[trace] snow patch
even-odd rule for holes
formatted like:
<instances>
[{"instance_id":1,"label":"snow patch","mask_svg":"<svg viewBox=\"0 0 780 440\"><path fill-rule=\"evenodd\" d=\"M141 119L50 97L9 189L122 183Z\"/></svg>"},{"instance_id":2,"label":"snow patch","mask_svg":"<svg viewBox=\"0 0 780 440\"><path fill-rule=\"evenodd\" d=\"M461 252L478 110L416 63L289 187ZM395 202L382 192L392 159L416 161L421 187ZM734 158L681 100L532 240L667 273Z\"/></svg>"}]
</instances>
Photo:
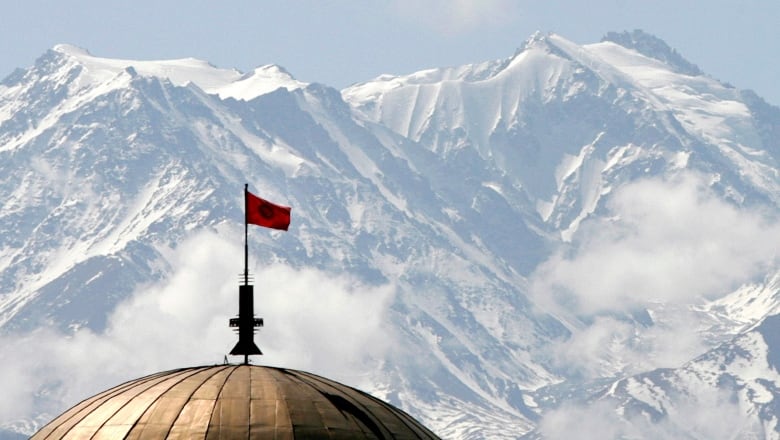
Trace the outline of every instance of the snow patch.
<instances>
[{"instance_id":1,"label":"snow patch","mask_svg":"<svg viewBox=\"0 0 780 440\"><path fill-rule=\"evenodd\" d=\"M192 83L207 93L217 95L223 99L230 97L235 99L248 100L273 91L281 87L290 90L301 88L307 85L296 80L280 66L268 65L259 67L249 74L244 74L235 69L226 69L218 68L205 61L191 58L149 61L103 58L94 56L87 51L70 45L56 45L54 50L71 58L86 69L86 74L82 78L96 84L104 82L109 78L131 69L141 76L167 79L176 86L185 86Z\"/></svg>"}]
</instances>

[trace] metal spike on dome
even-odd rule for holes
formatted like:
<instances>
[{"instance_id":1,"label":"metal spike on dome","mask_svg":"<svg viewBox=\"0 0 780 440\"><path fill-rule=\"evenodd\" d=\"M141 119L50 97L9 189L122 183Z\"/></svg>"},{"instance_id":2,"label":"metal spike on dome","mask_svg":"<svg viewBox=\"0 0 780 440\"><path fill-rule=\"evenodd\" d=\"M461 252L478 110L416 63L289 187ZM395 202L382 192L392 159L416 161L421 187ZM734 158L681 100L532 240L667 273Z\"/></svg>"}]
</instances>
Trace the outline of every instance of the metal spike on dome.
<instances>
[{"instance_id":1,"label":"metal spike on dome","mask_svg":"<svg viewBox=\"0 0 780 440\"><path fill-rule=\"evenodd\" d=\"M231 355L245 355L244 363L248 365L248 355L262 355L262 351L257 346L254 342L254 337L255 329L263 326L263 318L254 318L253 293L253 286L246 284L239 286L239 310L238 317L230 319L230 327L236 328L239 338L238 342L230 352Z\"/></svg>"}]
</instances>

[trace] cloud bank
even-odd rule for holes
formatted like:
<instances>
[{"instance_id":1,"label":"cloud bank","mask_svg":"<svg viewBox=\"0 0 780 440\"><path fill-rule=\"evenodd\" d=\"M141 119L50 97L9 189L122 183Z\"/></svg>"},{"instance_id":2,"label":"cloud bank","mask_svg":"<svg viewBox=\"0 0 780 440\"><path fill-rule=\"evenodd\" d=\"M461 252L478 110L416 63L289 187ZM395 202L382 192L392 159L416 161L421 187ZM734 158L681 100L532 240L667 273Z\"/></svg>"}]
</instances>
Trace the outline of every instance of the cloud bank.
<instances>
[{"instance_id":1,"label":"cloud bank","mask_svg":"<svg viewBox=\"0 0 780 440\"><path fill-rule=\"evenodd\" d=\"M538 431L544 439L554 440L575 438L585 440L620 439L651 439L658 440L689 439L714 440L739 438L747 433L758 435L764 431L760 424L752 422L738 401L734 401L728 392L709 389L699 389L688 395L680 395L667 402L667 413L660 421L651 421L646 415L639 413L628 414L623 411L619 402L609 398L581 404L566 404L545 414L539 424Z\"/></svg>"},{"instance_id":2,"label":"cloud bank","mask_svg":"<svg viewBox=\"0 0 780 440\"><path fill-rule=\"evenodd\" d=\"M0 396L0 421L24 419L43 410L51 417L84 398L122 382L154 372L187 366L220 364L238 339L228 326L228 319L237 314L238 302L236 255L242 255L243 249L211 232L203 232L191 237L167 256L173 271L164 282L140 289L112 313L105 333L82 329L69 336L52 329L40 329L31 333L6 335L0 338L0 375L3 379L3 392ZM255 314L265 319L266 326L254 338L266 355L252 358L254 362L307 370L356 386L369 386L363 380L393 343L385 329L386 313L394 294L394 286L368 287L346 276L337 277L314 269L297 270L280 264L255 270ZM229 359L239 363L243 357Z\"/></svg>"},{"instance_id":3,"label":"cloud bank","mask_svg":"<svg viewBox=\"0 0 780 440\"><path fill-rule=\"evenodd\" d=\"M668 179L648 179L629 184L616 191L607 204L608 215L584 222L568 248L562 250L540 265L531 277L532 295L541 303L566 307L575 312L588 314L609 311L626 311L644 306L651 302L687 303L722 296L763 274L777 263L776 244L780 238L780 225L759 211L737 207L720 199L701 175L687 174Z\"/></svg>"},{"instance_id":4,"label":"cloud bank","mask_svg":"<svg viewBox=\"0 0 780 440\"><path fill-rule=\"evenodd\" d=\"M570 338L552 342L548 348L552 365L569 376L586 380L602 377L636 374L662 367L677 367L709 349L698 332L698 319L692 312L685 310L676 311L676 318L668 323L657 323L646 328L639 328L633 323L608 316L597 316L584 328L573 333Z\"/></svg>"},{"instance_id":5,"label":"cloud bank","mask_svg":"<svg viewBox=\"0 0 780 440\"><path fill-rule=\"evenodd\" d=\"M739 207L724 201L711 187L708 179L699 174L685 173L674 177L645 179L628 184L609 195L603 215L584 221L570 242L540 265L530 277L530 293L535 303L556 314L569 317L571 336L555 341L546 348L552 366L562 373L585 380L616 375L634 374L662 367L677 367L710 348L701 329L706 328L701 315L688 306L730 294L740 286L766 276L778 263L775 243L780 239L780 226L775 219L758 209ZM644 310L655 311L652 319Z\"/></svg>"}]
</instances>

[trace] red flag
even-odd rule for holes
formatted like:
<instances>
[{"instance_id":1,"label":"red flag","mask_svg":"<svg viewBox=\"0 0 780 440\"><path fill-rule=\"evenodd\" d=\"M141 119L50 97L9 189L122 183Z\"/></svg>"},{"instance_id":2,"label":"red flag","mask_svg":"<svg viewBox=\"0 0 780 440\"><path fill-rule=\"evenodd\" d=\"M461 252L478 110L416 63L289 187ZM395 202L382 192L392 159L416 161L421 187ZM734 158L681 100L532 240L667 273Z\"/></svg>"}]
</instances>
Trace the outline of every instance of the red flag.
<instances>
[{"instance_id":1,"label":"red flag","mask_svg":"<svg viewBox=\"0 0 780 440\"><path fill-rule=\"evenodd\" d=\"M280 230L287 230L290 223L290 214L291 208L274 204L263 199L247 191L246 192L246 221L247 223Z\"/></svg>"}]
</instances>

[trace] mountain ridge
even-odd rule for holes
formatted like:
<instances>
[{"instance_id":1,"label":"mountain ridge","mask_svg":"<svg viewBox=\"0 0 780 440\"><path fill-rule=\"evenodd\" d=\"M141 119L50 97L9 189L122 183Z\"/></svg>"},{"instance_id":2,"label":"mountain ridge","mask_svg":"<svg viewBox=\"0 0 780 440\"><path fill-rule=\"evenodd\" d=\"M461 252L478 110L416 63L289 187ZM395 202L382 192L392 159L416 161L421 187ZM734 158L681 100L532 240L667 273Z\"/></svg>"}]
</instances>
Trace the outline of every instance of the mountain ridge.
<instances>
[{"instance_id":1,"label":"mountain ridge","mask_svg":"<svg viewBox=\"0 0 780 440\"><path fill-rule=\"evenodd\" d=\"M704 265L709 271L745 269L722 279L725 287L697 297L666 294L666 302L643 297L627 302L620 293L601 310L577 290L583 276L574 272L589 256L660 228L641 226L657 217L665 224L677 201L733 220L725 228L759 230L762 243L773 242L778 180L771 136L780 126L778 109L706 77L680 73L680 67L608 41L581 47L556 34L537 34L507 59L394 77L385 76L338 91L322 84L302 84L276 65L243 74L195 61L146 62L98 58L65 45L45 53L31 69L10 75L0 84L0 151L4 200L0 214L0 335L23 338L40 328L53 328L77 344L79 334L111 341L123 312L139 306L134 299L183 273L177 264L177 248L193 236L227 250L241 212L240 189L244 182L268 199L294 207L290 233L252 234L250 248L259 268L280 264L307 279L342 278L377 297L376 315L365 317L342 300L361 296L349 290L329 307L344 313L343 323L382 322L391 348L362 355L340 348L346 359L329 367L294 357L290 349L276 348L276 359L298 359L295 366L342 374L418 417L446 438L509 438L542 432L565 402L592 396L593 384L619 381L704 354L743 334L748 335L777 307L777 283L770 245L726 249L747 261ZM25 389L8 394L41 412L56 413L64 404L41 383L33 395ZM686 346L663 348L687 321L696 328ZM292 335L296 314L284 311L271 322ZM685 268L699 242L672 256ZM345 338L331 345L365 349L361 338ZM724 233L714 247L749 237ZM57 378L59 396L77 393ZM291 287L301 298L318 284ZM222 294L214 301L229 308L234 298ZM601 279L623 279L600 266ZM672 191L680 200L652 199ZM646 352L638 372L630 364ZM682 284L696 282L673 273ZM32 410L15 418L29 421ZM168 75L165 66L184 69ZM221 359L217 347L207 352Z\"/></svg>"},{"instance_id":2,"label":"mountain ridge","mask_svg":"<svg viewBox=\"0 0 780 440\"><path fill-rule=\"evenodd\" d=\"M702 75L703 73L699 67L687 60L665 42L659 38L640 29L631 31L617 32L609 32L603 37L601 41L610 41L620 45L629 49L634 49L646 56L654 58L671 66L677 69L678 72L693 76Z\"/></svg>"}]
</instances>

